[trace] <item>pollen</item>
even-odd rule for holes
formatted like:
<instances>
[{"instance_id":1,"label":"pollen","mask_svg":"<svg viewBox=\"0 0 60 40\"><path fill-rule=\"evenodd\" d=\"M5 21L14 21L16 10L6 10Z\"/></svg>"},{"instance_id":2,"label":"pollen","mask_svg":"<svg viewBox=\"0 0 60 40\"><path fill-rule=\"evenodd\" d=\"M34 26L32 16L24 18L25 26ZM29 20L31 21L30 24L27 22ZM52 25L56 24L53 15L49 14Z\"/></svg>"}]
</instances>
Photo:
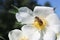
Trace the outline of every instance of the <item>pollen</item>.
<instances>
[{"instance_id":1,"label":"pollen","mask_svg":"<svg viewBox=\"0 0 60 40\"><path fill-rule=\"evenodd\" d=\"M26 37L24 36L20 38L18 39L20 40L30 40Z\"/></svg>"},{"instance_id":2,"label":"pollen","mask_svg":"<svg viewBox=\"0 0 60 40\"><path fill-rule=\"evenodd\" d=\"M35 19L33 23L33 26L39 30L44 30L47 24L47 21L43 18L40 19L39 17L35 17Z\"/></svg>"}]
</instances>

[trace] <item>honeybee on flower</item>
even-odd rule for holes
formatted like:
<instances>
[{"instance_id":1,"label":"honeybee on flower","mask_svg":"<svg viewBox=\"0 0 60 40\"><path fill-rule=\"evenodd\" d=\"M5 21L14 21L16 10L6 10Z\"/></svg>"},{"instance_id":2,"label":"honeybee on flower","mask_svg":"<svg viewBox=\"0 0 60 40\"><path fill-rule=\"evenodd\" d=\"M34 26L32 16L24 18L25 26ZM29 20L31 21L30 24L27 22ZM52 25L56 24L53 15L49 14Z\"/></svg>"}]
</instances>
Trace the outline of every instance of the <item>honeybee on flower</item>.
<instances>
[{"instance_id":1,"label":"honeybee on flower","mask_svg":"<svg viewBox=\"0 0 60 40\"><path fill-rule=\"evenodd\" d=\"M54 8L51 7L44 7L44 6L36 6L33 11L28 8L28 7L22 7L18 9L19 12L18 13L16 13L16 18L18 22L21 22L22 24L26 24L26 25L24 25L21 29L21 30L18 30L16 31L16 30L13 30L9 32L9 38L10 38L10 40L60 40L60 36L59 36L60 35L60 25L59 24L60 24L60 20L57 15L54 13L54 10L53 10ZM56 39L56 37L58 38ZM22 30L22 31L21 31Z\"/></svg>"}]
</instances>

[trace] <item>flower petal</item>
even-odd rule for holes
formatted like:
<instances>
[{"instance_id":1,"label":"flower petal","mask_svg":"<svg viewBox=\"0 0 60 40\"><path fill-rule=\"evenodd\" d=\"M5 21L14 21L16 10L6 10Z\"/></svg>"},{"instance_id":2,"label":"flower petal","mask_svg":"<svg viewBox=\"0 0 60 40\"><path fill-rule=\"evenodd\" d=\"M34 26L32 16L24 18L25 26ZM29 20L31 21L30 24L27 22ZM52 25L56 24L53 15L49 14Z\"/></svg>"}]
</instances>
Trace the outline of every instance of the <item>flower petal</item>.
<instances>
[{"instance_id":1,"label":"flower petal","mask_svg":"<svg viewBox=\"0 0 60 40\"><path fill-rule=\"evenodd\" d=\"M23 24L27 24L33 22L31 20L33 19L32 15L32 11L28 8L26 7L22 7L20 8L18 13L16 13L16 18L18 22L22 22Z\"/></svg>"},{"instance_id":2,"label":"flower petal","mask_svg":"<svg viewBox=\"0 0 60 40\"><path fill-rule=\"evenodd\" d=\"M36 40L40 39L40 34L38 30L36 29L34 29L36 28L31 26L31 25L26 25L22 27L22 30L24 34L28 35L29 39L32 40Z\"/></svg>"},{"instance_id":3,"label":"flower petal","mask_svg":"<svg viewBox=\"0 0 60 40\"><path fill-rule=\"evenodd\" d=\"M58 25L59 24L60 26L60 20L56 14L54 13L49 15L46 17L46 19L49 25Z\"/></svg>"},{"instance_id":4,"label":"flower petal","mask_svg":"<svg viewBox=\"0 0 60 40\"><path fill-rule=\"evenodd\" d=\"M49 25L51 26L47 27L47 30L50 30L56 33L59 33L60 31L60 25Z\"/></svg>"},{"instance_id":5,"label":"flower petal","mask_svg":"<svg viewBox=\"0 0 60 40\"><path fill-rule=\"evenodd\" d=\"M47 31L46 34L44 34L43 40L55 40L56 36L54 32L52 31Z\"/></svg>"},{"instance_id":6,"label":"flower petal","mask_svg":"<svg viewBox=\"0 0 60 40\"><path fill-rule=\"evenodd\" d=\"M18 14L20 13L16 13L16 18L18 22L21 22L22 21L22 17Z\"/></svg>"},{"instance_id":7,"label":"flower petal","mask_svg":"<svg viewBox=\"0 0 60 40\"><path fill-rule=\"evenodd\" d=\"M10 31L8 35L9 39L10 40L18 40L19 36L20 37L22 33L20 30L16 29L11 31Z\"/></svg>"},{"instance_id":8,"label":"flower petal","mask_svg":"<svg viewBox=\"0 0 60 40\"><path fill-rule=\"evenodd\" d=\"M41 36L41 34L37 31L35 32L31 35L30 40L39 40Z\"/></svg>"},{"instance_id":9,"label":"flower petal","mask_svg":"<svg viewBox=\"0 0 60 40\"><path fill-rule=\"evenodd\" d=\"M21 29L25 34L29 35L35 32L36 31L38 30L36 29L31 25L24 25Z\"/></svg>"},{"instance_id":10,"label":"flower petal","mask_svg":"<svg viewBox=\"0 0 60 40\"><path fill-rule=\"evenodd\" d=\"M54 13L54 11L52 7L48 7L40 6L36 6L34 9L34 15L39 16L45 17L50 14Z\"/></svg>"}]
</instances>

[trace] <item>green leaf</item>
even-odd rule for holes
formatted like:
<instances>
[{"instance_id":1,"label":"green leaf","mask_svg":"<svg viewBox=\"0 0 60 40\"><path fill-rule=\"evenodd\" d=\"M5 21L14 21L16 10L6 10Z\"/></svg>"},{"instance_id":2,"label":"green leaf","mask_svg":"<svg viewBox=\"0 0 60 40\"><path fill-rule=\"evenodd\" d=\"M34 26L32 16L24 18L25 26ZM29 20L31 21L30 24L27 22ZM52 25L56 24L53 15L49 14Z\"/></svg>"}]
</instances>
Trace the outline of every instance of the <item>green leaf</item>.
<instances>
[{"instance_id":1,"label":"green leaf","mask_svg":"<svg viewBox=\"0 0 60 40\"><path fill-rule=\"evenodd\" d=\"M15 14L19 11L15 9L11 9L10 8L9 13Z\"/></svg>"},{"instance_id":2,"label":"green leaf","mask_svg":"<svg viewBox=\"0 0 60 40\"><path fill-rule=\"evenodd\" d=\"M18 10L18 7L17 7L13 5L10 5L13 7Z\"/></svg>"},{"instance_id":3,"label":"green leaf","mask_svg":"<svg viewBox=\"0 0 60 40\"><path fill-rule=\"evenodd\" d=\"M6 40L4 37L0 36L0 40Z\"/></svg>"},{"instance_id":4,"label":"green leaf","mask_svg":"<svg viewBox=\"0 0 60 40\"><path fill-rule=\"evenodd\" d=\"M21 29L21 27L25 24L21 24L21 22L17 22L16 20L14 27L14 28L18 28Z\"/></svg>"}]
</instances>

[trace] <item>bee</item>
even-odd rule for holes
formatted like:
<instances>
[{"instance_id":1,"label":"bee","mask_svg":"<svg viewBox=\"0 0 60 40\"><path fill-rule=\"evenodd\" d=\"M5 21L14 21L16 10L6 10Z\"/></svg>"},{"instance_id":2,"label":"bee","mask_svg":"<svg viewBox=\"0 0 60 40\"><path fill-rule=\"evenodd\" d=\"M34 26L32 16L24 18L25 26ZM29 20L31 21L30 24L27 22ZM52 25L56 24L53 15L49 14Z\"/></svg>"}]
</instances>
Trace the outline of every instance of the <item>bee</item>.
<instances>
[{"instance_id":1,"label":"bee","mask_svg":"<svg viewBox=\"0 0 60 40\"><path fill-rule=\"evenodd\" d=\"M39 21L38 22L41 27L43 24L42 18L41 20L40 18L36 16L35 19L35 21Z\"/></svg>"}]
</instances>

